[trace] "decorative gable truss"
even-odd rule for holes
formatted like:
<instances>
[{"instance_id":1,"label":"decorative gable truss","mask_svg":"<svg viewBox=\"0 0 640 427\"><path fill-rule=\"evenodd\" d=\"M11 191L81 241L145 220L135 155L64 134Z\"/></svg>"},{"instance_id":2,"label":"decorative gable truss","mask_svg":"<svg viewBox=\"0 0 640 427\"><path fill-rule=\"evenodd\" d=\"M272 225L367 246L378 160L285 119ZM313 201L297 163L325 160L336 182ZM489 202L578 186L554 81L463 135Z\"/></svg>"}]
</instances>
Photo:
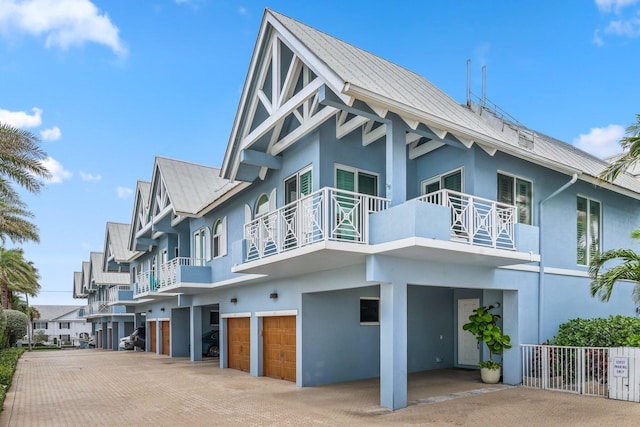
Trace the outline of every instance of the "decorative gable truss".
<instances>
[{"instance_id":1,"label":"decorative gable truss","mask_svg":"<svg viewBox=\"0 0 640 427\"><path fill-rule=\"evenodd\" d=\"M151 239L151 227L149 203L139 184L136 194L129 239L129 250L134 251L145 251L149 250L149 247L157 245L157 242Z\"/></svg>"},{"instance_id":2,"label":"decorative gable truss","mask_svg":"<svg viewBox=\"0 0 640 427\"><path fill-rule=\"evenodd\" d=\"M253 74L255 79L245 102L244 118L241 128L237 129L241 156L239 160L235 162L232 176L236 176L240 164L255 166L259 168L259 175L263 180L268 168L279 169L281 161L278 155L296 141L333 116L338 110L333 107L322 105L319 101L319 90L325 83L317 76L287 44L276 31L272 31L269 39L264 43L262 61L258 63Z\"/></svg>"}]
</instances>

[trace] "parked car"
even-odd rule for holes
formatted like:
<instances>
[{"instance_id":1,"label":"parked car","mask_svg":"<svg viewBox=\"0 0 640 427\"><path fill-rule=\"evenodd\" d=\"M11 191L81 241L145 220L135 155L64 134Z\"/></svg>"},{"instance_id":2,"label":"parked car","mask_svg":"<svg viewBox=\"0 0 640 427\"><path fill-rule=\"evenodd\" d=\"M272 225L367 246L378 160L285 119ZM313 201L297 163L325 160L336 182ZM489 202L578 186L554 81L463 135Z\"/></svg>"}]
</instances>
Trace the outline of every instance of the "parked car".
<instances>
[{"instance_id":1,"label":"parked car","mask_svg":"<svg viewBox=\"0 0 640 427\"><path fill-rule=\"evenodd\" d=\"M90 337L88 341L88 346L92 348L95 348L95 342L93 337Z\"/></svg>"},{"instance_id":2,"label":"parked car","mask_svg":"<svg viewBox=\"0 0 640 427\"><path fill-rule=\"evenodd\" d=\"M139 347L137 348L145 349L145 341L146 337L145 332L145 327L143 326L135 329L133 333L130 335L130 339L133 344L134 347Z\"/></svg>"},{"instance_id":3,"label":"parked car","mask_svg":"<svg viewBox=\"0 0 640 427\"><path fill-rule=\"evenodd\" d=\"M202 350L204 355L211 357L219 357L219 330L212 330L214 331L205 332L202 336Z\"/></svg>"},{"instance_id":4,"label":"parked car","mask_svg":"<svg viewBox=\"0 0 640 427\"><path fill-rule=\"evenodd\" d=\"M132 350L134 349L134 345L132 341L131 340L130 336L125 336L127 337L120 338L119 347L119 349L128 350Z\"/></svg>"}]
</instances>

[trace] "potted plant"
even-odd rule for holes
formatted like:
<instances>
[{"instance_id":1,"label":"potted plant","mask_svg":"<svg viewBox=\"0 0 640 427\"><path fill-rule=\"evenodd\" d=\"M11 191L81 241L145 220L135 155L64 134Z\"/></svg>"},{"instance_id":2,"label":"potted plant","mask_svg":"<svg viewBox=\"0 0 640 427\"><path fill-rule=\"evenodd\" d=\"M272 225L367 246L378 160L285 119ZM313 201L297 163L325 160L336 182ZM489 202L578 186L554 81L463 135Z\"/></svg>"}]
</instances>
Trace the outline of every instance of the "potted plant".
<instances>
[{"instance_id":1,"label":"potted plant","mask_svg":"<svg viewBox=\"0 0 640 427\"><path fill-rule=\"evenodd\" d=\"M476 338L479 343L485 342L489 351L489 360L479 362L478 366L481 368L481 377L484 383L498 383L501 373L501 364L493 360L493 354L502 354L503 350L511 348L510 339L509 335L503 335L501 330L497 323L501 316L489 312L495 307L493 306L483 307L473 310L474 314L469 317L469 323L463 325L463 329L475 335Z\"/></svg>"}]
</instances>

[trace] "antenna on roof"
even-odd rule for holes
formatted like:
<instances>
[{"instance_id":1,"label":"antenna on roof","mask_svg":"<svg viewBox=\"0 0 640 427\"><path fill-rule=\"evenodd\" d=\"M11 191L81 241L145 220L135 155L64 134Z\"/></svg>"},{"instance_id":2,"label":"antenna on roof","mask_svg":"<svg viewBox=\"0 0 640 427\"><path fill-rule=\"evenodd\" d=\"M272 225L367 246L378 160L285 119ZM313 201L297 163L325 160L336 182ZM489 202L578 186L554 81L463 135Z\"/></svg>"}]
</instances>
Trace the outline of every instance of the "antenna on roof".
<instances>
[{"instance_id":1,"label":"antenna on roof","mask_svg":"<svg viewBox=\"0 0 640 427\"><path fill-rule=\"evenodd\" d=\"M466 90L467 106L471 106L471 99L470 78L470 74L471 60L467 58L467 65L466 86Z\"/></svg>"},{"instance_id":2,"label":"antenna on roof","mask_svg":"<svg viewBox=\"0 0 640 427\"><path fill-rule=\"evenodd\" d=\"M481 102L483 107L486 106L486 65L482 65L482 98Z\"/></svg>"}]
</instances>

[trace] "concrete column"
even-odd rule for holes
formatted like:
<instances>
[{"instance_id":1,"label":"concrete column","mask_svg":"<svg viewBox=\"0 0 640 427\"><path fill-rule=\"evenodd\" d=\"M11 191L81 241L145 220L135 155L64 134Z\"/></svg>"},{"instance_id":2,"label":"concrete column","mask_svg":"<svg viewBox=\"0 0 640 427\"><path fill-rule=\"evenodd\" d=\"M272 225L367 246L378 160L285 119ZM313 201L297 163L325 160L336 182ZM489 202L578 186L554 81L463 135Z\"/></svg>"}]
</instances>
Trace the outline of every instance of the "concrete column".
<instances>
[{"instance_id":1,"label":"concrete column","mask_svg":"<svg viewBox=\"0 0 640 427\"><path fill-rule=\"evenodd\" d=\"M407 301L407 283L384 283L380 285L380 405L394 410L407 407L407 318L408 314Z\"/></svg>"},{"instance_id":2,"label":"concrete column","mask_svg":"<svg viewBox=\"0 0 640 427\"><path fill-rule=\"evenodd\" d=\"M202 361L202 356L202 310L202 306L190 306L190 361Z\"/></svg>"},{"instance_id":3,"label":"concrete column","mask_svg":"<svg viewBox=\"0 0 640 427\"><path fill-rule=\"evenodd\" d=\"M503 333L511 338L512 348L503 352L502 360L503 370L503 383L508 384L520 384L522 380L522 361L520 355L520 319L518 307L518 291L503 291Z\"/></svg>"},{"instance_id":4,"label":"concrete column","mask_svg":"<svg viewBox=\"0 0 640 427\"><path fill-rule=\"evenodd\" d=\"M262 355L261 336L261 322L259 318L254 315L250 318L250 376L261 376L263 371L261 353Z\"/></svg>"},{"instance_id":5,"label":"concrete column","mask_svg":"<svg viewBox=\"0 0 640 427\"><path fill-rule=\"evenodd\" d=\"M386 198L391 199L391 206L399 205L405 202L407 197L406 182L406 163L407 165L405 126L399 117L393 117L391 122L387 124L386 137Z\"/></svg>"}]
</instances>

